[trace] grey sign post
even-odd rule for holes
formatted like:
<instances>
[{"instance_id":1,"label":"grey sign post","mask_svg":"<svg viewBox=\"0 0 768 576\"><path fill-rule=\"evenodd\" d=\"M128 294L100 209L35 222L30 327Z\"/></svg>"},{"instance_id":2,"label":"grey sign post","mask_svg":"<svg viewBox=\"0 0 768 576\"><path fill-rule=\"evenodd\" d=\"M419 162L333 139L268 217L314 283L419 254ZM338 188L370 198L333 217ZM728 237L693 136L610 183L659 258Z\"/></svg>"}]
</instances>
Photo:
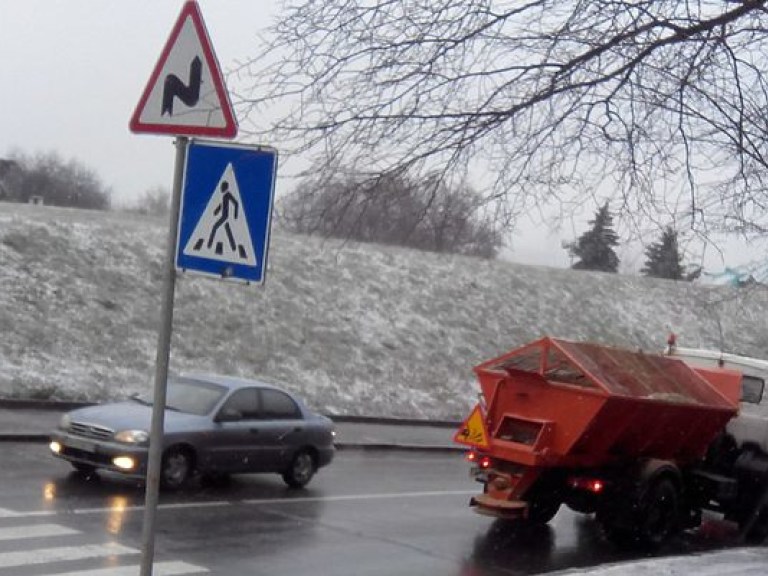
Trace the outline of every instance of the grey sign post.
<instances>
[{"instance_id":1,"label":"grey sign post","mask_svg":"<svg viewBox=\"0 0 768 576\"><path fill-rule=\"evenodd\" d=\"M162 463L164 420L174 305L176 271L174 259L178 232L179 212L189 136L232 138L237 135L237 125L218 62L214 53L197 2L189 0L184 5L131 119L129 128L134 132L177 136L169 231L165 263L161 317L157 346L152 415L145 495L145 506L142 539L143 543L140 576L152 576L154 553L155 527ZM211 97L201 98L201 86L213 89Z\"/></svg>"},{"instance_id":2,"label":"grey sign post","mask_svg":"<svg viewBox=\"0 0 768 576\"><path fill-rule=\"evenodd\" d=\"M150 444L145 493L145 506L142 537L142 556L140 576L151 576L154 554L155 520L159 494L159 479L162 466L162 452L168 368L169 364L174 305L176 272L174 259L178 229L178 218L183 177L188 141L187 137L178 137L175 144L176 150L169 230L164 267L161 313L161 324L158 335L152 417L150 433Z\"/></svg>"}]
</instances>

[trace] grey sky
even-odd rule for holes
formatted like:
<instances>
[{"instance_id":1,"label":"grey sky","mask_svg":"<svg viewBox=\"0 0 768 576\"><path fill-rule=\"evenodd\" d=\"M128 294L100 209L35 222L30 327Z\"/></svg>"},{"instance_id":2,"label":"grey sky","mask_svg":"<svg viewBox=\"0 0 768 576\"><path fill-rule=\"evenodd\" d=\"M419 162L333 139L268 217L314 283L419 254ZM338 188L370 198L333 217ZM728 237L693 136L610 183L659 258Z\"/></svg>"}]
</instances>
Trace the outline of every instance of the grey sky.
<instances>
[{"instance_id":1,"label":"grey sky","mask_svg":"<svg viewBox=\"0 0 768 576\"><path fill-rule=\"evenodd\" d=\"M170 186L173 172L173 137L132 134L127 127L130 119L184 1L132 0L128 2L111 2L91 0L0 0L0 76L3 86L0 114L0 157L15 148L28 152L56 150L65 158L73 157L93 168L114 191L114 201L125 202L154 185ZM271 2L240 0L213 1L201 0L200 5L215 51L224 70L254 51L256 31L267 23Z\"/></svg>"},{"instance_id":2,"label":"grey sky","mask_svg":"<svg viewBox=\"0 0 768 576\"><path fill-rule=\"evenodd\" d=\"M157 184L170 187L173 170L172 137L131 134L128 128L129 120L180 11L184 0L133 0L129 1L65 0L0 0L0 76L3 88L0 100L0 158L15 148L27 153L55 150L65 158L76 158L95 170L114 191L114 204L124 204ZM225 75L236 63L256 54L258 32L268 25L276 8L277 0L198 0L213 45ZM507 255L519 262L561 266L568 266L568 257L560 242L578 237L595 210L590 205L557 233L530 222L521 222ZM763 256L764 250L729 241L726 260L729 265L743 264ZM643 263L642 247L632 246L621 251L622 269L636 272ZM706 252L706 265L712 270L722 270L723 262L714 249ZM285 184L278 178L278 193Z\"/></svg>"}]
</instances>

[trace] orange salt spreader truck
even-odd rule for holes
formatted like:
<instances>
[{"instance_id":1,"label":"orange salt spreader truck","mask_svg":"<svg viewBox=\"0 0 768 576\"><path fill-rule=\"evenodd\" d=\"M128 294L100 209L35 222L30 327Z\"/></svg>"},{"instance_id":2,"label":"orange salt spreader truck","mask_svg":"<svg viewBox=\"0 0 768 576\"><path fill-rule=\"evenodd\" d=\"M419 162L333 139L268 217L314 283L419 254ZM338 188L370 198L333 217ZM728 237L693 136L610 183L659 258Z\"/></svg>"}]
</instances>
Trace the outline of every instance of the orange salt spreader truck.
<instances>
[{"instance_id":1,"label":"orange salt spreader truck","mask_svg":"<svg viewBox=\"0 0 768 576\"><path fill-rule=\"evenodd\" d=\"M471 474L484 488L469 504L479 513L522 523L537 524L548 523L563 504L580 513L594 513L608 538L620 546L656 547L678 531L698 526L705 508L739 524L744 538L755 543L768 538L768 455L754 442L737 446L728 440L727 424L739 416L742 372L717 367L693 367L678 358L546 337L474 367L481 389L480 400L453 439L471 448L466 457L472 464ZM768 427L761 432L768 438Z\"/></svg>"}]
</instances>

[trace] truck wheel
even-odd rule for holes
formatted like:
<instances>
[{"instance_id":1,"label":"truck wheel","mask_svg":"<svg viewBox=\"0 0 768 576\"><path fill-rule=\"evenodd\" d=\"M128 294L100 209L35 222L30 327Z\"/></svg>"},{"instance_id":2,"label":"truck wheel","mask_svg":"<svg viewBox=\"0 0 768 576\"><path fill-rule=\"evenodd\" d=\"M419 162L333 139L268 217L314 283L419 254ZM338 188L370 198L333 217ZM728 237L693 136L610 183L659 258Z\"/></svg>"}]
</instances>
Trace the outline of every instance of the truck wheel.
<instances>
[{"instance_id":1,"label":"truck wheel","mask_svg":"<svg viewBox=\"0 0 768 576\"><path fill-rule=\"evenodd\" d=\"M526 520L528 524L535 525L543 525L548 523L552 520L559 510L561 503L557 500L542 498L537 498L532 500L528 501L528 515Z\"/></svg>"},{"instance_id":2,"label":"truck wheel","mask_svg":"<svg viewBox=\"0 0 768 576\"><path fill-rule=\"evenodd\" d=\"M640 543L654 548L658 547L677 531L679 524L679 500L676 486L671 480L663 478L651 485L641 504L641 515L639 525L639 531Z\"/></svg>"},{"instance_id":3,"label":"truck wheel","mask_svg":"<svg viewBox=\"0 0 768 576\"><path fill-rule=\"evenodd\" d=\"M751 527L744 537L745 541L750 544L761 544L768 539L768 507L763 507L755 519Z\"/></svg>"},{"instance_id":4,"label":"truck wheel","mask_svg":"<svg viewBox=\"0 0 768 576\"><path fill-rule=\"evenodd\" d=\"M732 473L733 466L738 456L738 448L736 442L732 436L726 433L721 433L713 441L708 448L705 459L707 465L717 472L724 473Z\"/></svg>"},{"instance_id":5,"label":"truck wheel","mask_svg":"<svg viewBox=\"0 0 768 576\"><path fill-rule=\"evenodd\" d=\"M598 512L598 518L608 539L620 548L627 549L654 549L660 546L679 529L679 500L676 486L671 480L663 478L654 482L640 498L635 497L617 509L625 512L618 512L615 506Z\"/></svg>"}]
</instances>

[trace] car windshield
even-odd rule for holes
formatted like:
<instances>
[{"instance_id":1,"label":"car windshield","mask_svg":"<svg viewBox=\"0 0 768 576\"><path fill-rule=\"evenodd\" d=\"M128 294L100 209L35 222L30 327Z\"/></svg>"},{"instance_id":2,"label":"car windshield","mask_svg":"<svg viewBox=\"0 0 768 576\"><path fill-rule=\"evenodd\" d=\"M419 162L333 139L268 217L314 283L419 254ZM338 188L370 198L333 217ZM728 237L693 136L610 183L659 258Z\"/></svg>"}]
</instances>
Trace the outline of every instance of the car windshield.
<instances>
[{"instance_id":1,"label":"car windshield","mask_svg":"<svg viewBox=\"0 0 768 576\"><path fill-rule=\"evenodd\" d=\"M193 379L179 378L169 379L166 395L166 408L175 411L198 415L204 415L210 413L226 392L226 388L220 385ZM150 406L154 403L151 395L137 395L132 397L133 401Z\"/></svg>"}]
</instances>

